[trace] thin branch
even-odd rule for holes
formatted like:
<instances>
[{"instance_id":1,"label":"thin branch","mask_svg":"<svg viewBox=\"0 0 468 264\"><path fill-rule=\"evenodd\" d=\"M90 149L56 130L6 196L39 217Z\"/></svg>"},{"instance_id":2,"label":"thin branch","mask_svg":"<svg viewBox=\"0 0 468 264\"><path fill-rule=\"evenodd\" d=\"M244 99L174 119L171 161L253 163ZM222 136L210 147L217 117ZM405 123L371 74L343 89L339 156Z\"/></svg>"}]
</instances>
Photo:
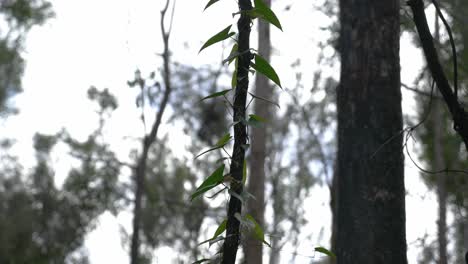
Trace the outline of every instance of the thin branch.
<instances>
[{"instance_id":1,"label":"thin branch","mask_svg":"<svg viewBox=\"0 0 468 264\"><path fill-rule=\"evenodd\" d=\"M424 5L422 0L410 0L406 3L411 7L413 14L413 20L416 25L424 52L429 68L438 88L442 95L451 113L454 123L454 128L463 140L466 148L468 152L468 115L463 108L457 98L457 94L452 90L445 74L439 60L437 52L434 46L433 39L428 26L426 16L424 12Z\"/></svg>"}]
</instances>

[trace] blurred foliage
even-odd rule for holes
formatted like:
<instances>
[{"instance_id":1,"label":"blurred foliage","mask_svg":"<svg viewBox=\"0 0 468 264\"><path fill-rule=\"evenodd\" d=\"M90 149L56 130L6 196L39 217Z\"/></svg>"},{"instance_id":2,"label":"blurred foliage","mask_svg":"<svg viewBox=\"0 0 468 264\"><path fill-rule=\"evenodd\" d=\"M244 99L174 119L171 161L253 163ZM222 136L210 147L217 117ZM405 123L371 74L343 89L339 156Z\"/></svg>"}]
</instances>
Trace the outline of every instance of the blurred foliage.
<instances>
[{"instance_id":1,"label":"blurred foliage","mask_svg":"<svg viewBox=\"0 0 468 264\"><path fill-rule=\"evenodd\" d=\"M122 199L123 191L118 180L120 172L120 164L108 146L102 142L101 133L102 125L83 142L72 138L66 131L53 135L35 134L34 139L34 146L36 157L36 164L28 174L24 173L14 157L2 152L2 177L0 177L0 249L0 263L84 263L88 263L86 252L81 251L85 235L94 228L97 217L105 211L110 210L116 213L120 209L116 203ZM51 156L55 144L64 144L69 148L71 156L75 158L79 165L72 168L66 177L62 186L58 186ZM104 113L108 105L101 103L112 101L110 95L94 91L94 97L102 107L100 113ZM2 149L8 150L12 143L5 140L2 144Z\"/></svg>"},{"instance_id":2,"label":"blurred foliage","mask_svg":"<svg viewBox=\"0 0 468 264\"><path fill-rule=\"evenodd\" d=\"M457 49L459 99L465 106L468 101L468 69L466 63L468 59L468 30L465 25L468 20L468 3L464 1L457 1L440 0L439 3L451 28ZM464 230L465 219L468 212L468 182L466 173L448 172L443 175L446 179L446 187L448 194L448 203L452 206L455 217L452 224L454 229L453 235L446 235L453 238L455 247L453 252L448 254L454 257L454 263L463 263L467 242ZM442 111L443 121L437 124L442 127L442 137L443 155L447 169L452 170L468 171L468 156L462 141L453 129L453 122L445 103L439 99L440 95L435 87L432 102L442 102L441 112ZM424 168L430 171L441 170L435 167L433 120L434 115L430 108L431 104L429 96L418 96L417 104L418 114L417 120L427 120L415 131L420 143L419 156L424 162ZM446 30L441 21L439 20L441 36L440 43L436 43L440 59L449 80L454 84L453 58L449 40ZM437 189L437 178L440 174L428 174L421 172L423 180L430 189ZM416 85L421 86L420 90L430 93L430 85L425 81L431 78L425 73L421 73L420 77L415 81ZM414 33L415 43L419 47L419 37ZM423 248L422 256L426 256L429 249ZM410 28L415 26L411 23Z\"/></svg>"},{"instance_id":3,"label":"blurred foliage","mask_svg":"<svg viewBox=\"0 0 468 264\"><path fill-rule=\"evenodd\" d=\"M41 25L49 18L53 16L52 7L48 1L44 0L2 0L0 3L0 30L0 115L6 116L18 110L6 102L9 98L22 91L21 80L25 64L22 55L23 48L26 36L29 30L35 25Z\"/></svg>"},{"instance_id":4,"label":"blurred foliage","mask_svg":"<svg viewBox=\"0 0 468 264\"><path fill-rule=\"evenodd\" d=\"M166 146L167 137L156 143L151 150L149 161L150 167L146 174L145 195L142 206L143 215L142 215L144 239L147 244L154 248L162 245L171 246L175 251L189 253L193 258L197 258L198 253L197 248L197 242L201 231L201 227L209 206L202 199L198 199L191 204L190 202L190 193L195 190L197 177L194 173L188 166L186 161L180 160L174 157L169 149Z\"/></svg>"}]
</instances>

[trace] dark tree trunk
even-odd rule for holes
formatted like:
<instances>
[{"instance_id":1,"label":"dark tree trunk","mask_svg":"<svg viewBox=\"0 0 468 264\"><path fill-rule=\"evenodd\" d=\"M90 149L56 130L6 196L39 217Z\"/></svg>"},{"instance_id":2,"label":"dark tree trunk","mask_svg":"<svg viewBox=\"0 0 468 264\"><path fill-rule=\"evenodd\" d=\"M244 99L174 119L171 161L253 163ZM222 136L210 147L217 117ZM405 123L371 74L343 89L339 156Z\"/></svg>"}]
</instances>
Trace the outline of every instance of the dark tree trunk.
<instances>
[{"instance_id":1,"label":"dark tree trunk","mask_svg":"<svg viewBox=\"0 0 468 264\"><path fill-rule=\"evenodd\" d=\"M340 36L341 78L337 93L338 127L338 145L337 166L338 172L337 221L338 225L337 244L337 264L403 264L407 263L405 231L405 197L402 143L402 121L399 54L399 0L340 0L340 19L341 27Z\"/></svg>"},{"instance_id":2,"label":"dark tree trunk","mask_svg":"<svg viewBox=\"0 0 468 264\"><path fill-rule=\"evenodd\" d=\"M335 160L334 167L334 171L331 185L330 186L330 206L332 219L331 224L331 246L332 252L337 252L337 241L338 227L337 218L338 220L337 202L338 192L337 194L338 182L338 175L337 164ZM330 258L329 261L330 264L334 264L336 263L336 259L334 258Z\"/></svg>"},{"instance_id":3,"label":"dark tree trunk","mask_svg":"<svg viewBox=\"0 0 468 264\"><path fill-rule=\"evenodd\" d=\"M234 144L230 169L232 179L230 190L241 195L243 188L242 182L243 174L243 167L245 159L245 145L247 142L247 130L244 122L239 122L245 120L246 110L246 103L249 80L249 70L251 58L250 45L251 17L244 12L242 12L238 21L238 50L241 55L238 57L237 78L237 86L235 90L235 94L233 108L233 120L236 124L234 126ZM226 229L226 236L223 248L222 264L234 264L235 262L240 240L240 222L236 219L235 215L241 213L242 204L239 199L231 194L228 207L228 213ZM252 4L250 0L238 0L240 11L247 11L252 9Z\"/></svg>"},{"instance_id":4,"label":"dark tree trunk","mask_svg":"<svg viewBox=\"0 0 468 264\"><path fill-rule=\"evenodd\" d=\"M267 149L266 145L267 139L266 125L251 129L251 149L250 172L248 179L248 190L255 198L255 200L252 199L247 202L247 212L253 216L260 226L264 227L265 189L265 158L267 154ZM262 242L257 240L252 236L248 236L244 246L245 260L247 264L262 264L263 249ZM258 20L259 40L258 53L269 62L270 59L271 48L270 39L270 24L262 20ZM255 91L255 95L271 100L272 96L272 91L267 78L261 74L256 74ZM270 103L260 100L256 100L254 106L254 113L267 120L271 120L270 115ZM264 3L271 7L271 0L266 0Z\"/></svg>"}]
</instances>

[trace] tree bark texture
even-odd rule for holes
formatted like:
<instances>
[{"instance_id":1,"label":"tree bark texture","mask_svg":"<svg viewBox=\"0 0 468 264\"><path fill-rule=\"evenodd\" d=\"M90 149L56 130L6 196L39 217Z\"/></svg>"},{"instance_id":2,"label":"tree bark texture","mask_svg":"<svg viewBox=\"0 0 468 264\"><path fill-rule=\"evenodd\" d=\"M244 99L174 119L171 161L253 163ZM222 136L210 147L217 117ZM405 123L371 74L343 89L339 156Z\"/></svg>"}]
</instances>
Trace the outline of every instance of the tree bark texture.
<instances>
[{"instance_id":1,"label":"tree bark texture","mask_svg":"<svg viewBox=\"0 0 468 264\"><path fill-rule=\"evenodd\" d=\"M234 144L230 169L230 173L233 179L231 182L230 191L241 195L243 188L242 182L243 174L243 167L245 159L245 146L247 142L247 131L245 123L240 121L245 120L246 112L246 103L249 81L249 69L252 56L250 48L251 17L244 12L252 9L252 4L250 0L238 0L239 8L241 12L238 22L238 50L241 55L238 57L237 78L237 86L235 90L233 109L233 120L236 124L234 126ZM236 259L237 252L240 241L240 222L234 215L240 214L242 206L241 201L231 194L229 201L225 243L224 241L223 250L222 264L234 264Z\"/></svg>"},{"instance_id":2,"label":"tree bark texture","mask_svg":"<svg viewBox=\"0 0 468 264\"><path fill-rule=\"evenodd\" d=\"M340 0L340 36L341 78L337 93L338 131L338 146L337 165L338 169L337 222L338 226L337 243L337 264L403 264L407 263L406 251L405 226L404 158L402 150L402 120L399 53L399 0Z\"/></svg>"},{"instance_id":3,"label":"tree bark texture","mask_svg":"<svg viewBox=\"0 0 468 264\"><path fill-rule=\"evenodd\" d=\"M250 174L248 178L248 192L252 194L256 199L250 199L247 203L247 212L253 216L260 226L264 227L265 189L265 158L267 154L267 128L265 126L251 128L251 145ZM262 264L263 248L262 242L249 235L246 239L244 249L246 264ZM270 24L260 19L258 20L258 38L259 36L258 53L269 62L271 53L270 34ZM269 80L262 74L256 74L255 87L255 95L270 100L272 99L272 88L269 84ZM254 113L270 121L271 104L262 100L256 100L254 103ZM271 7L271 0L265 0L265 4Z\"/></svg>"}]
</instances>

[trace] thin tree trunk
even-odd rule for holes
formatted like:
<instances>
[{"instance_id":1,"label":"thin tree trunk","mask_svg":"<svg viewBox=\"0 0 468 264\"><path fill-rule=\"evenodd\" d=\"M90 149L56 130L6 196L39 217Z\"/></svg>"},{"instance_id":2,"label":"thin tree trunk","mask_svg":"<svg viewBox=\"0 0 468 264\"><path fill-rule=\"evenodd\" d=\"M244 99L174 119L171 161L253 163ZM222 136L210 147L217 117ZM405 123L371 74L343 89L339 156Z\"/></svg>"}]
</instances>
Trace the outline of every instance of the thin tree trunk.
<instances>
[{"instance_id":1,"label":"thin tree trunk","mask_svg":"<svg viewBox=\"0 0 468 264\"><path fill-rule=\"evenodd\" d=\"M130 264L140 264L140 247L141 217L141 205L144 192L145 175L147 167L148 154L151 146L157 139L158 130L162 121L162 118L172 90L170 79L170 64L169 41L171 26L167 32L165 28L164 20L169 4L170 0L167 0L164 8L161 12L161 19L160 23L164 45L163 58L163 65L164 69L163 73L163 77L165 88L164 94L158 111L150 133L144 137L142 144L142 152L138 160L138 162L134 172L135 182L135 192L133 216L132 226L133 230L131 241ZM173 9L170 25L172 25L172 18L174 13Z\"/></svg>"},{"instance_id":2,"label":"thin tree trunk","mask_svg":"<svg viewBox=\"0 0 468 264\"><path fill-rule=\"evenodd\" d=\"M405 213L405 197L402 142L402 120L399 53L399 20L400 0L340 0L340 19L341 25L340 36L341 78L337 93L338 133L338 146L337 165L339 174L337 204L337 221L338 225L337 244L337 264L406 264Z\"/></svg>"},{"instance_id":3,"label":"thin tree trunk","mask_svg":"<svg viewBox=\"0 0 468 264\"><path fill-rule=\"evenodd\" d=\"M279 207L281 207L280 201L277 199L278 195L278 188L279 174L272 176L272 191L273 205L272 203L273 209L273 214L272 229L271 246L270 253L269 264L278 264L280 256L280 239L277 232L279 225L280 220L278 215Z\"/></svg>"},{"instance_id":4,"label":"thin tree trunk","mask_svg":"<svg viewBox=\"0 0 468 264\"><path fill-rule=\"evenodd\" d=\"M337 205L338 189L337 191L338 185L338 180L339 180L338 176L339 174L337 168L337 162L335 161L332 179L332 182L330 188L330 206L332 218L331 225L331 246L332 252L337 252L337 243L338 225L337 221L338 217ZM336 259L334 258L330 258L329 261L330 264L334 264L336 263Z\"/></svg>"},{"instance_id":5,"label":"thin tree trunk","mask_svg":"<svg viewBox=\"0 0 468 264\"><path fill-rule=\"evenodd\" d=\"M251 149L250 172L248 180L248 192L254 196L255 200L252 199L247 202L247 212L253 216L260 226L264 227L265 189L265 158L267 154L267 130L265 125L257 128L252 128L251 133ZM246 264L262 264L263 250L262 242L257 240L252 236L248 236L244 246L245 260ZM270 34L270 24L262 20L258 20L259 40L258 53L269 62L271 53ZM269 84L269 80L262 74L256 74L255 95L270 100L272 96L271 88ZM256 100L254 106L254 113L270 121L270 103L260 100ZM266 0L264 3L271 7L271 0Z\"/></svg>"},{"instance_id":6,"label":"thin tree trunk","mask_svg":"<svg viewBox=\"0 0 468 264\"><path fill-rule=\"evenodd\" d=\"M447 221L446 223L447 205L446 173L439 173L437 176L437 195L439 208L437 224L438 238L437 236L438 244L438 264L447 264ZM433 100L432 111L433 115L432 122L434 151L434 166L435 170L442 170L446 168L446 164L444 156L443 139L443 126L444 122L442 101L437 100ZM440 42L439 23L438 19L435 19L435 33L434 40L436 45ZM437 18L437 13L436 11L435 17Z\"/></svg>"},{"instance_id":7,"label":"thin tree trunk","mask_svg":"<svg viewBox=\"0 0 468 264\"><path fill-rule=\"evenodd\" d=\"M230 173L233 179L231 182L230 190L240 195L243 189L242 179L243 177L243 169L245 158L245 145L247 142L247 131L246 126L242 120L245 120L246 112L246 103L249 80L249 70L251 57L250 48L250 31L251 17L245 11L252 10L252 4L250 0L239 0L238 2L241 13L238 23L238 50L241 55L238 57L237 78L237 86L235 90L233 109L234 132L234 144L230 169ZM236 259L237 252L240 240L240 221L236 219L236 215L241 213L242 205L239 199L232 195L229 201L225 243L224 241L223 250L222 264L234 264Z\"/></svg>"}]
</instances>

